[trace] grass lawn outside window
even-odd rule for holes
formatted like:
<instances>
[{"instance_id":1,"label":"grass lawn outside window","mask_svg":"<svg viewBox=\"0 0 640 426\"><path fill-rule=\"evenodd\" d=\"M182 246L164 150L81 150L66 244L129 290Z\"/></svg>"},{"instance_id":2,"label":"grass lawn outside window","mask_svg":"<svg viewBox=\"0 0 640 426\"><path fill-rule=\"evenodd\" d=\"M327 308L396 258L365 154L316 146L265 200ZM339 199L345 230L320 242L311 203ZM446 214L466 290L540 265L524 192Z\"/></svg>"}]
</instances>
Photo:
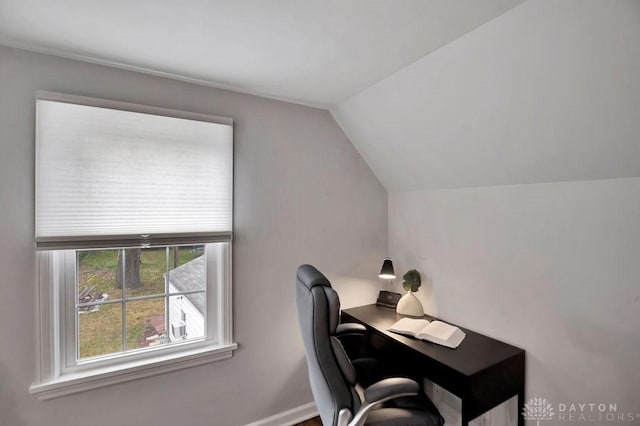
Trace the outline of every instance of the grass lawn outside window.
<instances>
[{"instance_id":1,"label":"grass lawn outside window","mask_svg":"<svg viewBox=\"0 0 640 426\"><path fill-rule=\"evenodd\" d=\"M155 328L153 323L165 318L165 276L167 256L165 248L141 249L139 270L140 287L134 288L125 287L124 294L127 298L158 295L157 298L125 302L126 338L123 345L122 302L100 305L98 309L80 310L78 314L78 360L136 349L147 346L147 338L161 331ZM106 301L122 299L123 290L116 287L116 275L118 263L118 249L78 251L77 291L81 292L86 289L90 289L92 294L102 295ZM202 255L202 251L195 247L180 247L177 256L171 258L172 265L180 266ZM171 255L174 249L170 248Z\"/></svg>"}]
</instances>

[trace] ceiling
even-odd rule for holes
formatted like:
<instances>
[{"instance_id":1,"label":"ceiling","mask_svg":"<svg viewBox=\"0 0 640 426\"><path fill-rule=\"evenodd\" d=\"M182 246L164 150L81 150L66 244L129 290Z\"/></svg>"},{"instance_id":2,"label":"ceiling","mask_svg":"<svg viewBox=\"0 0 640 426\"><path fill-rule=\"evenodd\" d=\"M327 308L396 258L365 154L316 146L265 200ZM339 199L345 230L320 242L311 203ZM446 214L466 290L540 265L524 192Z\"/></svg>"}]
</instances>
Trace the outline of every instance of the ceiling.
<instances>
[{"instance_id":1,"label":"ceiling","mask_svg":"<svg viewBox=\"0 0 640 426\"><path fill-rule=\"evenodd\" d=\"M320 107L334 106L417 60L519 4L524 0L278 0L135 0L55 0L0 0L0 44L117 66Z\"/></svg>"},{"instance_id":2,"label":"ceiling","mask_svg":"<svg viewBox=\"0 0 640 426\"><path fill-rule=\"evenodd\" d=\"M605 2L598 0L539 0L527 2L426 56L331 109L333 115L388 191L405 191L640 177L640 2L636 0Z\"/></svg>"}]
</instances>

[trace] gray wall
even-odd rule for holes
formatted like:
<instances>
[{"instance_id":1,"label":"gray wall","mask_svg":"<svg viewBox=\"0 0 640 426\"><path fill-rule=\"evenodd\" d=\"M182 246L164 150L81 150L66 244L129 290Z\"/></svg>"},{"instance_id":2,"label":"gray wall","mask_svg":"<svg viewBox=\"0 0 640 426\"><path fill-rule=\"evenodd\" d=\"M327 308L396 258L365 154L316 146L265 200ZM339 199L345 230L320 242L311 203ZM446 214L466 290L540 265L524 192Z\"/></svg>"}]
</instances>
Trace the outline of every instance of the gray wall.
<instances>
[{"instance_id":1,"label":"gray wall","mask_svg":"<svg viewBox=\"0 0 640 426\"><path fill-rule=\"evenodd\" d=\"M0 426L85 425L88 417L91 425L242 425L312 401L294 306L294 273L298 263L311 262L327 273L341 293L345 306L373 300L378 288L377 270L387 247L387 193L326 111L28 52L0 47L0 319L4 332L0 353ZM37 315L33 230L34 150L34 93L39 89L125 101L232 117L235 122L234 332L240 348L229 360L42 402L29 396L27 390L35 376L35 326Z\"/></svg>"},{"instance_id":2,"label":"gray wall","mask_svg":"<svg viewBox=\"0 0 640 426\"><path fill-rule=\"evenodd\" d=\"M526 397L545 397L557 408L558 403L600 402L617 403L620 412L640 412L640 371L637 366L640 346L640 208L640 178L393 193L389 195L390 248L399 272L415 267L422 272L425 284L417 294L427 312L518 346L527 351ZM504 424L504 419L495 414L491 424Z\"/></svg>"}]
</instances>

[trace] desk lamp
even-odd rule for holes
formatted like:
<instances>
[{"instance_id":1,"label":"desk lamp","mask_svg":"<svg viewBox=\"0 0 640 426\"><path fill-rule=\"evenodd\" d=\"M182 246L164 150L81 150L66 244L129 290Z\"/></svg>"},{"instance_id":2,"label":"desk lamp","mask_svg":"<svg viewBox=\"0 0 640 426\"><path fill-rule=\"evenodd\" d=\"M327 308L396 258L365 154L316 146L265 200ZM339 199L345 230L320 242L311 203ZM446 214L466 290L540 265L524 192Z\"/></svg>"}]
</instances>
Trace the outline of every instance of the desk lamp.
<instances>
[{"instance_id":1,"label":"desk lamp","mask_svg":"<svg viewBox=\"0 0 640 426\"><path fill-rule=\"evenodd\" d=\"M390 291L381 290L377 299L376 304L382 306L390 308L395 309L399 300L401 296L401 294ZM389 288L391 288L393 278L396 278L392 261L389 257L384 259L379 275L380 278L389 280Z\"/></svg>"},{"instance_id":2,"label":"desk lamp","mask_svg":"<svg viewBox=\"0 0 640 426\"><path fill-rule=\"evenodd\" d=\"M379 274L379 278L391 280L396 278L392 261L392 260L388 257L384 259L382 267Z\"/></svg>"}]
</instances>

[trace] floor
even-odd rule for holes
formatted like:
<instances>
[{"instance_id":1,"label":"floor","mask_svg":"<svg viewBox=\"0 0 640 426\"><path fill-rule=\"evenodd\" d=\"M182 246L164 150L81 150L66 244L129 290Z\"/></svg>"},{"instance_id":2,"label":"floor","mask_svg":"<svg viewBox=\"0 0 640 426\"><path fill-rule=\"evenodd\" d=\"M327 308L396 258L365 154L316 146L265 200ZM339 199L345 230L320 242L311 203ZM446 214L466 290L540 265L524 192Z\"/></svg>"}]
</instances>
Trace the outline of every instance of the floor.
<instances>
[{"instance_id":1,"label":"floor","mask_svg":"<svg viewBox=\"0 0 640 426\"><path fill-rule=\"evenodd\" d=\"M319 417L315 417L315 418L310 419L298 424L294 425L295 426L322 426L322 423Z\"/></svg>"}]
</instances>

